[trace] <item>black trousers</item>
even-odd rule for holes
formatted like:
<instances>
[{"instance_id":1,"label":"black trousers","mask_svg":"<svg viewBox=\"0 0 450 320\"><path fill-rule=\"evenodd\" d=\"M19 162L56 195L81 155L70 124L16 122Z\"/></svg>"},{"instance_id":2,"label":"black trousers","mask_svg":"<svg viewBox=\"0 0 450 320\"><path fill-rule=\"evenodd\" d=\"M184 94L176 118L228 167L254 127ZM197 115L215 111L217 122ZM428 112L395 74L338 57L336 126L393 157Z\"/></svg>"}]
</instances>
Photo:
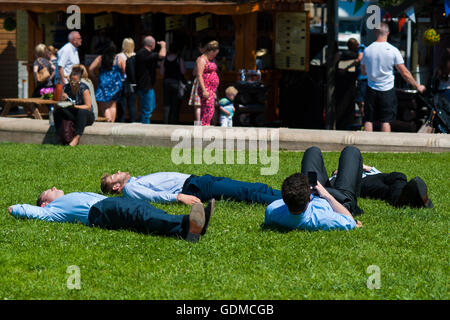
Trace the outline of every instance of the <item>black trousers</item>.
<instances>
[{"instance_id":1,"label":"black trousers","mask_svg":"<svg viewBox=\"0 0 450 320\"><path fill-rule=\"evenodd\" d=\"M57 108L54 113L54 117L55 127L58 134L60 134L62 129L62 120L70 120L74 122L75 135L82 135L86 126L92 125L95 119L93 112L87 110L71 107L66 108Z\"/></svg>"},{"instance_id":2,"label":"black trousers","mask_svg":"<svg viewBox=\"0 0 450 320\"><path fill-rule=\"evenodd\" d=\"M185 238L188 232L189 226L189 215L175 215L169 214L162 210L154 207L146 201L121 197L110 197L98 202L91 207L88 217L90 225L102 228L113 230L125 229L143 233L153 233L168 236L176 236Z\"/></svg>"},{"instance_id":3,"label":"black trousers","mask_svg":"<svg viewBox=\"0 0 450 320\"><path fill-rule=\"evenodd\" d=\"M181 100L178 96L178 91L179 81L175 79L165 78L163 82L164 98L164 114L165 112L164 121L165 123L174 124L178 123Z\"/></svg>"},{"instance_id":4,"label":"black trousers","mask_svg":"<svg viewBox=\"0 0 450 320\"><path fill-rule=\"evenodd\" d=\"M399 205L398 202L400 195L404 187L407 183L407 178L405 174L398 172L394 172L390 173L381 173L373 175L369 175L362 179L361 186L361 198L368 198L377 199L381 200L386 201L392 205L397 206Z\"/></svg>"},{"instance_id":5,"label":"black trousers","mask_svg":"<svg viewBox=\"0 0 450 320\"><path fill-rule=\"evenodd\" d=\"M321 150L317 147L311 147L306 150L301 163L301 172L306 175L309 171L313 171L317 173L317 179L337 201L343 205L353 214L359 213L357 206L357 199L360 195L361 191L361 181L363 160L359 149L353 146L347 146L342 150L339 161L338 173L333 187L328 180L328 175L325 167Z\"/></svg>"},{"instance_id":6,"label":"black trousers","mask_svg":"<svg viewBox=\"0 0 450 320\"><path fill-rule=\"evenodd\" d=\"M129 121L132 122L136 122L137 117L136 114L137 93L135 92L127 94L125 94L122 90L122 93L118 101L117 106L117 122L125 122L126 110L127 106L128 107L129 115Z\"/></svg>"}]
</instances>

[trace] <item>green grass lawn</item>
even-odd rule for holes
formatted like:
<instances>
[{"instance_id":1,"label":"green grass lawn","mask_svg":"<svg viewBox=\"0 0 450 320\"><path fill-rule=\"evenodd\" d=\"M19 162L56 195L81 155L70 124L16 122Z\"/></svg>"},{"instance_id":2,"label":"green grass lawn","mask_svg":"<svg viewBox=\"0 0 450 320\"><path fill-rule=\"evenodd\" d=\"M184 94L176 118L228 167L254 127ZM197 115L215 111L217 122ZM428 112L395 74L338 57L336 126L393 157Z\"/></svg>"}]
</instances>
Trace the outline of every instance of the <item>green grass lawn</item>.
<instances>
[{"instance_id":1,"label":"green grass lawn","mask_svg":"<svg viewBox=\"0 0 450 320\"><path fill-rule=\"evenodd\" d=\"M34 203L41 191L56 185L67 193L78 191L100 192L100 177L104 172L127 171L136 176L159 171L176 171L199 175L207 173L246 181L263 182L279 189L284 178L300 169L301 152L280 152L280 171L274 176L260 176L260 165L175 165L170 161L171 150L166 148L104 146L80 146L73 148L49 145L33 145L2 143L0 147L0 205L2 209L0 217L0 299L449 299L449 265L450 153L430 154L363 153L364 162L385 172L402 171L410 178L421 176L427 183L435 209L396 209L381 201L361 199L359 203L366 213L359 217L365 227L353 231L307 232L298 231L282 232L263 228L265 206L222 201L218 202L207 234L196 244L172 238L140 234L129 231L110 231L74 224L15 219L6 212L9 205L20 203ZM77 265L81 271L81 290L67 289L67 267ZM367 268L373 264L380 268L381 289L371 291L367 286ZM176 215L188 213L189 208L180 204L154 205ZM323 153L329 174L337 165L339 153Z\"/></svg>"}]
</instances>

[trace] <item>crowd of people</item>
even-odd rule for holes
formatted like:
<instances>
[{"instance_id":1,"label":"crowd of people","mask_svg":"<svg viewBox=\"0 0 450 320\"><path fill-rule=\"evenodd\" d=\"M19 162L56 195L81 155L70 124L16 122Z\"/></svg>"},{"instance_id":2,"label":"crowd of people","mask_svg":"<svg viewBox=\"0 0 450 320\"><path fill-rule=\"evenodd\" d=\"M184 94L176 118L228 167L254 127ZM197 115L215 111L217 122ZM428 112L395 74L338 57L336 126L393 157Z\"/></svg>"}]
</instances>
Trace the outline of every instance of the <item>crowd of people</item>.
<instances>
[{"instance_id":1,"label":"crowd of people","mask_svg":"<svg viewBox=\"0 0 450 320\"><path fill-rule=\"evenodd\" d=\"M121 53L117 53L117 49L113 41L108 41L99 54L87 68L80 64L78 49L82 44L82 38L79 32L73 30L68 37L68 43L58 50L51 46L39 43L35 49L36 59L33 66L36 87L32 97L42 97L42 89L62 86L62 94L57 96L74 103L70 106L58 109L55 113L55 126L62 142L72 146L77 145L85 127L90 125L100 116L108 122L126 122L127 109L130 123L138 121L149 125L156 106L155 90L156 74L158 66L163 80L163 123L178 124L181 103L186 95L187 82L185 78L186 70L180 47L173 42L168 49L165 41L157 41L151 36L147 36L143 39L142 48L135 52L135 41L130 38L125 38L122 43ZM205 127L210 125L218 102L217 91L219 80L215 58L219 52L219 43L214 40L205 40L199 46L199 55L193 71L194 83L187 103L194 109L195 120ZM235 110L221 108L222 126L232 126L230 118ZM141 110L140 119L138 119L136 109L137 97L139 97ZM237 90L233 88L233 97L237 94ZM67 133L72 130L72 134Z\"/></svg>"}]
</instances>

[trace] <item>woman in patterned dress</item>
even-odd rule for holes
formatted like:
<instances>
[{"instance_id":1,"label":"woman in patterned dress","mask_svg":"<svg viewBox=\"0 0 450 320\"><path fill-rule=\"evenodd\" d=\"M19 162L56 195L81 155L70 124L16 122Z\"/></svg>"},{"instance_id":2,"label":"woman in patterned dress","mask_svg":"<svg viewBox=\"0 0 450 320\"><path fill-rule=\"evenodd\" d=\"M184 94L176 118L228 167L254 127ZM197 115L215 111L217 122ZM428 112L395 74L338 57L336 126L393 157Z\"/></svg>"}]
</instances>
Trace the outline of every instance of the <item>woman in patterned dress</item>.
<instances>
[{"instance_id":1,"label":"woman in patterned dress","mask_svg":"<svg viewBox=\"0 0 450 320\"><path fill-rule=\"evenodd\" d=\"M99 69L99 75L95 97L98 104L100 114L104 115L107 122L114 122L116 117L116 105L122 90L122 80L123 76L122 71L126 69L123 65L125 62L116 55L116 47L112 42L104 51L102 55L96 58L89 67L89 71L91 78L95 78L95 70Z\"/></svg>"},{"instance_id":2,"label":"woman in patterned dress","mask_svg":"<svg viewBox=\"0 0 450 320\"><path fill-rule=\"evenodd\" d=\"M204 53L198 58L196 63L197 73L197 78L199 83L198 92L201 102L201 122L202 126L209 126L215 110L215 99L216 93L219 83L219 78L216 71L217 70L217 66L214 60L219 52L219 43L216 41L211 41L206 45Z\"/></svg>"}]
</instances>

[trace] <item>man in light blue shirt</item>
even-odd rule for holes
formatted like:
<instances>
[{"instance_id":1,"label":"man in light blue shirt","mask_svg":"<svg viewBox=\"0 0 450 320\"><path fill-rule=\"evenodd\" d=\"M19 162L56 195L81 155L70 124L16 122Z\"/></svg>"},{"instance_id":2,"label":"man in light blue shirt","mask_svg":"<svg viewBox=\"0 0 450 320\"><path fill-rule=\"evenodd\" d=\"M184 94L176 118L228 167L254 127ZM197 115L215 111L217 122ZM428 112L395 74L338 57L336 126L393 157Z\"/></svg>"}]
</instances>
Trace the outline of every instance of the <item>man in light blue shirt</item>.
<instances>
[{"instance_id":1,"label":"man in light blue shirt","mask_svg":"<svg viewBox=\"0 0 450 320\"><path fill-rule=\"evenodd\" d=\"M41 193L37 200L37 205L19 204L9 207L9 213L16 218L38 219L51 222L62 222L81 223L88 226L95 226L108 229L128 229L144 233L154 233L169 236L177 236L192 242L198 241L201 235L205 235L211 215L214 210L214 200L210 201L205 210L202 203L197 203L191 207L190 215L172 215L154 207L145 201L116 197L109 198L95 193L85 192L76 192L65 195L63 191L54 187Z\"/></svg>"},{"instance_id":2,"label":"man in light blue shirt","mask_svg":"<svg viewBox=\"0 0 450 320\"><path fill-rule=\"evenodd\" d=\"M282 187L282 200L275 201L268 206L265 213L265 224L269 226L279 226L285 228L312 231L323 230L350 230L356 227L360 227L363 225L354 219L352 213L357 211L357 196L359 195L362 169L362 158L360 152L356 147L348 146L341 152L338 175L335 186L330 186L320 149L316 147L307 148L303 157L301 167L301 173L295 173L284 180ZM317 176L316 185L311 185L307 175L310 172L315 172ZM326 189L323 184L327 185Z\"/></svg>"},{"instance_id":3,"label":"man in light blue shirt","mask_svg":"<svg viewBox=\"0 0 450 320\"><path fill-rule=\"evenodd\" d=\"M200 201L205 202L213 199L231 199L237 201L261 203L262 204L268 204L276 200L281 199L281 192L271 188L265 184L244 182L222 177L216 177L209 175L198 176L185 174L176 172L159 172L140 177L133 177L127 172L119 171L113 175L105 174L101 179L101 188L102 192L107 193L118 194L123 193L124 197L145 200L153 202L173 202L178 201L190 205Z\"/></svg>"}]
</instances>

